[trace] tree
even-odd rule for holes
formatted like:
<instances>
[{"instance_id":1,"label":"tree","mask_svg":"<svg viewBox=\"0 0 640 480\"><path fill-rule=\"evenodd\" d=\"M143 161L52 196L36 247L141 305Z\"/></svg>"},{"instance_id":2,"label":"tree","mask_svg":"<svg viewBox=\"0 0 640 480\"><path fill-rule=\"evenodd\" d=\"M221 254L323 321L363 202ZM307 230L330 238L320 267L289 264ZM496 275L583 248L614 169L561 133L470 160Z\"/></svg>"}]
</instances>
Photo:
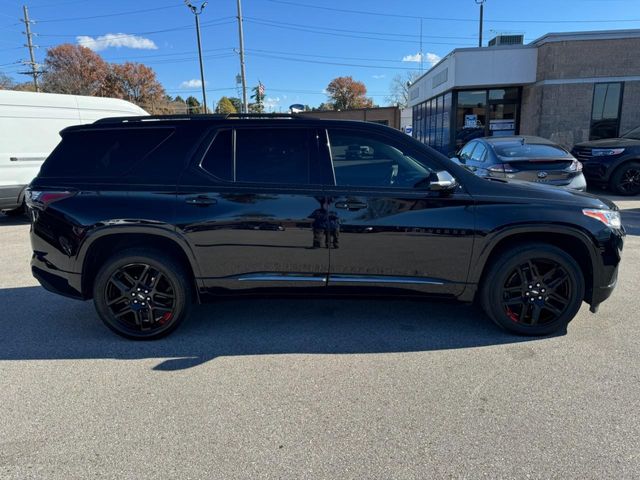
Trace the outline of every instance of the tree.
<instances>
[{"instance_id":1,"label":"tree","mask_svg":"<svg viewBox=\"0 0 640 480\"><path fill-rule=\"evenodd\" d=\"M216 108L216 113L224 114L233 113L238 113L235 107L229 98L225 96L222 96L219 101Z\"/></svg>"},{"instance_id":2,"label":"tree","mask_svg":"<svg viewBox=\"0 0 640 480\"><path fill-rule=\"evenodd\" d=\"M187 107L188 109L188 113L193 114L195 114L200 113L201 109L201 105L199 101L194 97L193 96L189 96L186 100Z\"/></svg>"},{"instance_id":3,"label":"tree","mask_svg":"<svg viewBox=\"0 0 640 480\"><path fill-rule=\"evenodd\" d=\"M63 44L48 50L45 59L45 72L42 77L42 87L45 92L84 95L100 95L109 70L108 65L100 56L88 48L79 45Z\"/></svg>"},{"instance_id":4,"label":"tree","mask_svg":"<svg viewBox=\"0 0 640 480\"><path fill-rule=\"evenodd\" d=\"M252 88L252 90L254 93L251 98L255 99L255 103L249 105L249 110L255 113L264 113L264 100L265 96L264 92L264 88L260 82L258 85Z\"/></svg>"},{"instance_id":5,"label":"tree","mask_svg":"<svg viewBox=\"0 0 640 480\"><path fill-rule=\"evenodd\" d=\"M129 62L122 64L114 64L110 66L109 82L110 96L126 99L143 107L149 109L153 112L155 106L166 102L165 95L165 90L157 80L155 72L151 68L139 63Z\"/></svg>"},{"instance_id":6,"label":"tree","mask_svg":"<svg viewBox=\"0 0 640 480\"><path fill-rule=\"evenodd\" d=\"M337 77L330 82L326 89L328 95L331 99L335 110L342 110L372 107L373 103L371 99L366 97L367 90L365 84L359 81L355 81L350 75L346 77Z\"/></svg>"},{"instance_id":7,"label":"tree","mask_svg":"<svg viewBox=\"0 0 640 480\"><path fill-rule=\"evenodd\" d=\"M242 99L235 97L228 97L230 101L233 105L237 112L241 112L243 109Z\"/></svg>"},{"instance_id":8,"label":"tree","mask_svg":"<svg viewBox=\"0 0 640 480\"><path fill-rule=\"evenodd\" d=\"M414 71L408 71L403 74L397 74L392 80L389 89L390 91L389 96L386 97L386 101L391 104L396 105L401 108L404 108L408 106L409 98L409 86L418 78L420 74Z\"/></svg>"},{"instance_id":9,"label":"tree","mask_svg":"<svg viewBox=\"0 0 640 480\"><path fill-rule=\"evenodd\" d=\"M9 90L14 88L15 84L11 78L5 74L1 73L0 74L0 90L6 89Z\"/></svg>"}]
</instances>

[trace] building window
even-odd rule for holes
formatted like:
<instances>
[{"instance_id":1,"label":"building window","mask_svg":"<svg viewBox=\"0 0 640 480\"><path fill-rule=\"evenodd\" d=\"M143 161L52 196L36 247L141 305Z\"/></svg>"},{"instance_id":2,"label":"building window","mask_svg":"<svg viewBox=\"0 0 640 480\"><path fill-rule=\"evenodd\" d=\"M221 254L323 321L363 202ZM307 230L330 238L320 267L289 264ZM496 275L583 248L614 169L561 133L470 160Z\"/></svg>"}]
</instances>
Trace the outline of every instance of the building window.
<instances>
[{"instance_id":1,"label":"building window","mask_svg":"<svg viewBox=\"0 0 640 480\"><path fill-rule=\"evenodd\" d=\"M603 138L613 138L619 136L620 122L620 114L623 90L623 83L618 82L614 83L599 83L594 85L594 90L590 131L590 140L595 140Z\"/></svg>"}]
</instances>

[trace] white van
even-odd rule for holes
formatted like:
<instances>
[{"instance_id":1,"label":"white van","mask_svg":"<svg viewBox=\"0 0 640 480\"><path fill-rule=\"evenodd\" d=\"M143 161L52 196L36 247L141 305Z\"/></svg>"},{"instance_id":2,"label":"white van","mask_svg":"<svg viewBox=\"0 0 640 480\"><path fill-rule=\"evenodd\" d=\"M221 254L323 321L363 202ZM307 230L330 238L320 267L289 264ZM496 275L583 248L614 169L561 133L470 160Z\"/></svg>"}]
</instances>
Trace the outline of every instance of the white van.
<instances>
[{"instance_id":1,"label":"white van","mask_svg":"<svg viewBox=\"0 0 640 480\"><path fill-rule=\"evenodd\" d=\"M7 214L21 210L25 188L37 174L42 163L60 141L59 132L68 126L89 123L107 117L149 115L143 109L129 102L119 99L95 97L0 90L0 210L8 210Z\"/></svg>"}]
</instances>

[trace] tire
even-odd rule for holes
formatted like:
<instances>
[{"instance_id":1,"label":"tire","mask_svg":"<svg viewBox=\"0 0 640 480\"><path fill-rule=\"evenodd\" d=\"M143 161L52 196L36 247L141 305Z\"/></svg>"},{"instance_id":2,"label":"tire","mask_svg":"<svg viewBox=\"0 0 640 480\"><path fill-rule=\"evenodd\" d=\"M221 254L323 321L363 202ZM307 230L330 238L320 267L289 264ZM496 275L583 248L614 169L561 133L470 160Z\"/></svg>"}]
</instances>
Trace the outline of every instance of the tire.
<instances>
[{"instance_id":1,"label":"tire","mask_svg":"<svg viewBox=\"0 0 640 480\"><path fill-rule=\"evenodd\" d=\"M23 202L21 205L13 209L9 210L5 210L3 213L8 216L11 217L17 217L22 215L26 215L26 210L25 205Z\"/></svg>"},{"instance_id":2,"label":"tire","mask_svg":"<svg viewBox=\"0 0 640 480\"><path fill-rule=\"evenodd\" d=\"M480 303L485 312L494 322L507 331L523 335L539 336L565 331L568 324L575 316L580 308L585 293L585 282L583 274L575 259L564 251L552 245L540 243L517 246L504 252L492 262L481 286L480 295Z\"/></svg>"},{"instance_id":3,"label":"tire","mask_svg":"<svg viewBox=\"0 0 640 480\"><path fill-rule=\"evenodd\" d=\"M148 340L157 339L167 335L176 329L185 319L189 313L193 296L192 278L181 263L172 257L157 250L138 248L131 248L123 251L107 259L98 272L93 285L94 305L100 317L107 327L119 335L133 340Z\"/></svg>"},{"instance_id":4,"label":"tire","mask_svg":"<svg viewBox=\"0 0 640 480\"><path fill-rule=\"evenodd\" d=\"M613 173L610 179L610 189L620 195L628 196L640 194L640 162L628 162L618 167Z\"/></svg>"}]
</instances>

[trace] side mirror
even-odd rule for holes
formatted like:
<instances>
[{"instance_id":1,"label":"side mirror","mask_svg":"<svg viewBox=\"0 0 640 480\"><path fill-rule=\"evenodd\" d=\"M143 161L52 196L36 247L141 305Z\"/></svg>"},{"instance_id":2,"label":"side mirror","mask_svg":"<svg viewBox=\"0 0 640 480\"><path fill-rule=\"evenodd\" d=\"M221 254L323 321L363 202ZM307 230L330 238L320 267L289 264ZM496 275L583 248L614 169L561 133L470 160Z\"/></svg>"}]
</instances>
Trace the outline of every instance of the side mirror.
<instances>
[{"instance_id":1,"label":"side mirror","mask_svg":"<svg viewBox=\"0 0 640 480\"><path fill-rule=\"evenodd\" d=\"M429 182L429 190L436 192L449 192L455 190L458 186L458 182L452 175L447 172L440 172L437 179L434 178L433 180Z\"/></svg>"},{"instance_id":2,"label":"side mirror","mask_svg":"<svg viewBox=\"0 0 640 480\"><path fill-rule=\"evenodd\" d=\"M465 163L463 158L456 156L452 157L450 157L450 160L459 165L463 165Z\"/></svg>"}]
</instances>

